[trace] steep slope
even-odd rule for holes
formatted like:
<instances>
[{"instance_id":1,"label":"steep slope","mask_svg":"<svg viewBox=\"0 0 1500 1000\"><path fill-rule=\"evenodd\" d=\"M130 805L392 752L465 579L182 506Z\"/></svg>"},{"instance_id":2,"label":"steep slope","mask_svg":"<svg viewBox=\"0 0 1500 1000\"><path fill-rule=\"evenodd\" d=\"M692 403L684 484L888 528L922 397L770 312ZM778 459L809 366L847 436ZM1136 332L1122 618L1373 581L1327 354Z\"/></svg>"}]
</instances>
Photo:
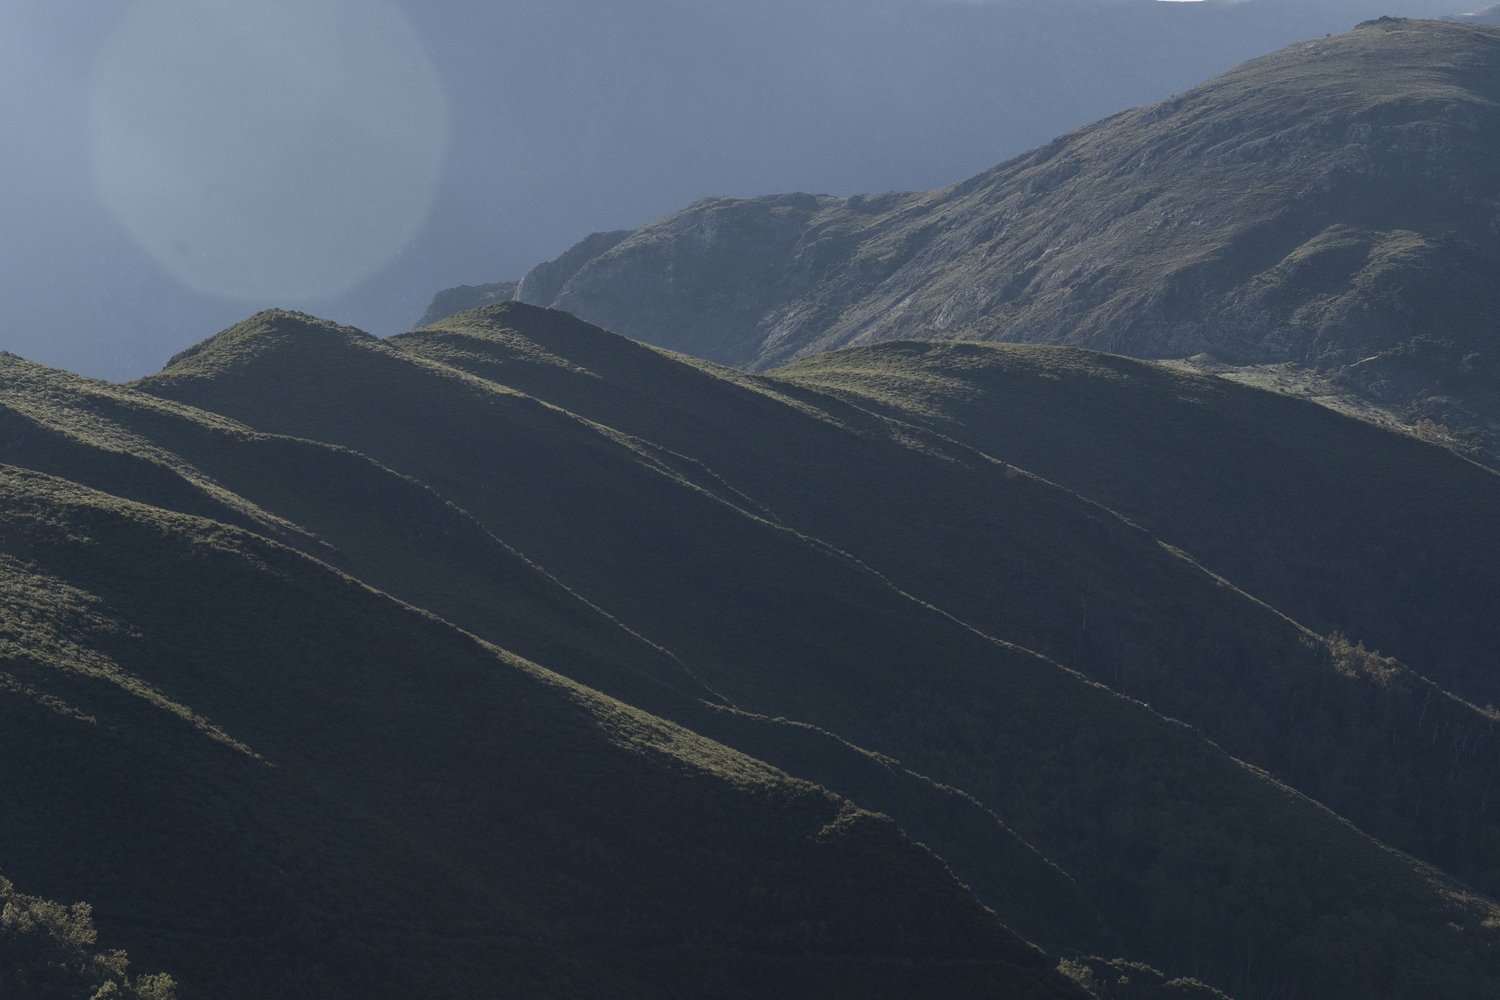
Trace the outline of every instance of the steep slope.
<instances>
[{"instance_id":1,"label":"steep slope","mask_svg":"<svg viewBox=\"0 0 1500 1000\"><path fill-rule=\"evenodd\" d=\"M1443 686L1481 704L1500 703L1500 681L1492 652L1500 642L1500 620L1493 614L1500 592L1500 475L1439 448L1296 400L1159 364L1061 347L901 341L809 357L772 373L778 385L830 393L870 411L933 432L1028 469L1102 503L1191 554L1208 568L1323 634L1341 630L1418 668Z\"/></svg>"},{"instance_id":2,"label":"steep slope","mask_svg":"<svg viewBox=\"0 0 1500 1000\"><path fill-rule=\"evenodd\" d=\"M126 389L8 358L0 360L0 460L179 512L215 517L289 544L386 591L597 689L710 734L796 775L854 796L862 803L898 817L907 831L962 865L966 879L1014 928L1053 947L1107 951L1110 939L1075 885L972 799L812 727L733 710L669 652L644 640L577 596L428 489L351 451L296 438L257 433L224 418Z\"/></svg>"},{"instance_id":3,"label":"steep slope","mask_svg":"<svg viewBox=\"0 0 1500 1000\"><path fill-rule=\"evenodd\" d=\"M1322 995L1418 995L1436 981L1457 992L1488 990L1487 902L1390 850L1187 728L960 620L972 611L1074 653L1079 626L1072 603L1040 599L1090 580L1088 626L1130 641L1131 692L1162 691L1152 702L1254 756L1300 749L1304 766L1266 759L1287 781L1322 782L1365 767L1347 801L1377 819L1378 803L1417 774L1446 774L1453 762L1433 749L1435 719L1487 760L1489 719L1399 668L1353 669L1313 636L1214 579L1107 510L905 424L861 431L870 415L826 396L821 408L791 398L773 383L656 352L556 314L512 303L388 343L294 314L266 313L221 334L138 387L151 393L222 413L261 431L339 443L424 482L640 634L673 650L693 672L742 711L806 722L970 793L1071 874L1134 957L1251 997L1292 982ZM1441 846L1409 838L1476 880L1486 871L1488 767L1465 767L1452 784L1438 781L1445 817L1478 825ZM1397 916L1384 930L1354 932L1354 912L1372 906ZM1300 707L1337 721L1305 733L1286 719ZM1469 898L1480 923L1450 908Z\"/></svg>"},{"instance_id":4,"label":"steep slope","mask_svg":"<svg viewBox=\"0 0 1500 1000\"><path fill-rule=\"evenodd\" d=\"M691 459L744 504L851 553L895 584L992 635L1047 654L1204 731L1231 752L1278 775L1383 838L1497 892L1500 882L1493 860L1500 833L1487 816L1491 717L1442 695L1431 683L1321 639L1214 580L1117 516L905 421L895 423L802 388L791 380L746 377L609 336L565 315L512 304L469 314L390 343L522 390ZM1382 622L1394 604L1418 600L1442 626L1410 636L1408 661L1481 686L1494 684L1487 643L1496 562L1485 555L1486 509L1498 501L1496 476L1407 438L1378 432L1347 460L1360 472L1344 487L1368 506L1366 531L1403 533L1408 505L1431 513L1435 525L1392 547L1397 562L1418 545L1446 585L1429 598L1420 581L1383 597ZM1100 448L1128 467L1131 449L1155 446L1157 425L1177 426L1239 452L1262 448L1259 426L1238 426L1230 437L1196 410L1150 423L1121 422L1109 364L1155 367L1058 349L985 347L982 352L1052 352L1079 362L1046 371L1045 385L1072 376L1076 392L1062 399L1005 396L1036 422L1059 430L1029 455L1059 452L1087 466L1091 446L1068 444L1075 409L1110 419L1121 442L1101 437ZM1230 509L1218 493L1177 499L1183 509L1202 512L1193 541L1225 539L1224 523L1244 524L1241 548L1261 560L1272 543L1300 558L1308 554L1261 525L1262 505L1295 503L1304 485L1291 471L1344 441L1328 437L1306 440L1300 465L1271 456L1290 483L1267 477L1264 504ZM1338 564L1368 558L1372 534L1343 539L1320 523L1344 524L1342 507L1322 512L1305 499L1295 509ZM1323 631L1376 623L1366 616L1347 622L1337 615L1364 611L1364 596L1302 569L1296 578L1323 601L1307 609L1335 616ZM1283 439L1351 422L1270 396L1293 414L1282 418ZM1182 448L1154 458L1222 487L1214 452ZM1468 486L1447 498L1448 481L1416 463L1402 465L1414 447ZM928 406L929 386L914 378L892 392L918 410ZM861 356L854 350L810 359L808 367ZM639 598L620 592L608 600L623 611ZM1263 400L1266 394L1225 386L1230 395ZM1468 654L1461 670L1450 669L1455 648ZM1390 736L1379 734L1392 717L1404 723ZM1236 548L1219 543L1209 554L1221 559ZM1306 594L1284 587L1302 610Z\"/></svg>"},{"instance_id":5,"label":"steep slope","mask_svg":"<svg viewBox=\"0 0 1500 1000\"><path fill-rule=\"evenodd\" d=\"M1302 43L1248 63L1163 103L1112 116L948 189L847 199L807 195L705 200L639 230L613 248L578 263L549 304L637 339L754 371L836 347L914 336L1062 343L1147 358L1209 354L1234 365L1290 362L1324 373L1411 421L1430 419L1459 450L1500 461L1496 262L1500 257L1500 29L1465 24L1383 19L1335 37Z\"/></svg>"},{"instance_id":6,"label":"steep slope","mask_svg":"<svg viewBox=\"0 0 1500 1000\"><path fill-rule=\"evenodd\" d=\"M590 691L367 588L296 551L221 523L179 515L8 466L0 469L0 565L4 574L3 772L9 776L1 826L8 869L49 896L91 896L99 929L146 964L173 968L185 997L493 995L498 982L508 995L823 995L833 988L893 995L1074 995L1038 953L1008 932L924 851L909 844L890 823L700 737Z\"/></svg>"}]
</instances>

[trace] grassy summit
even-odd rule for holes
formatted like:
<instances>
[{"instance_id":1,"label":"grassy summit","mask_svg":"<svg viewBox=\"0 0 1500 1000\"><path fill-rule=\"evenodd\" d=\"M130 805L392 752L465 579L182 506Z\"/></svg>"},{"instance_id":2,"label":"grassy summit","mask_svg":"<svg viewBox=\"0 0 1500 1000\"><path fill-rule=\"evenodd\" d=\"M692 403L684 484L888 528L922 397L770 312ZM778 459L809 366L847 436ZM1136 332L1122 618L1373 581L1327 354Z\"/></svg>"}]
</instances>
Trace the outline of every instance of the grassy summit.
<instances>
[{"instance_id":1,"label":"grassy summit","mask_svg":"<svg viewBox=\"0 0 1500 1000\"><path fill-rule=\"evenodd\" d=\"M1500 462L1500 375L1497 358L1500 159L1500 28L1455 23L1382 19L1336 37L1301 43L1248 63L1158 105L1114 115L948 189L847 199L807 195L705 200L638 230L624 241L593 254L570 253L566 281L556 281L563 258L546 266L557 294L539 301L648 342L757 372L831 348L916 336L1066 344L1146 358L1182 358L1206 353L1237 367L1292 363L1322 376L1460 451Z\"/></svg>"}]
</instances>

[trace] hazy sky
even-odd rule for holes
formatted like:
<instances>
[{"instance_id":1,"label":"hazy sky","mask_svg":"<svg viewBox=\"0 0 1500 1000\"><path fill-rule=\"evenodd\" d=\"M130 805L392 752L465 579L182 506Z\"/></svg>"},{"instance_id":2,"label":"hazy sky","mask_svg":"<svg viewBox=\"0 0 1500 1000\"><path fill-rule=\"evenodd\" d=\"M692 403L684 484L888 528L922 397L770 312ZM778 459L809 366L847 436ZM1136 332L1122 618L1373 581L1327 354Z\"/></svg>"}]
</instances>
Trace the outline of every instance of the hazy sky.
<instances>
[{"instance_id":1,"label":"hazy sky","mask_svg":"<svg viewBox=\"0 0 1500 1000\"><path fill-rule=\"evenodd\" d=\"M1247 58L1384 13L1431 17L1465 9L1439 0L1208 0L495 0L0 0L0 349L102 378L127 379L158 369L172 353L269 304L304 309L385 335L408 327L440 287L513 278L594 230L637 226L709 194L747 195L796 190L836 194L933 187L960 180L1097 117L1164 98Z\"/></svg>"}]
</instances>

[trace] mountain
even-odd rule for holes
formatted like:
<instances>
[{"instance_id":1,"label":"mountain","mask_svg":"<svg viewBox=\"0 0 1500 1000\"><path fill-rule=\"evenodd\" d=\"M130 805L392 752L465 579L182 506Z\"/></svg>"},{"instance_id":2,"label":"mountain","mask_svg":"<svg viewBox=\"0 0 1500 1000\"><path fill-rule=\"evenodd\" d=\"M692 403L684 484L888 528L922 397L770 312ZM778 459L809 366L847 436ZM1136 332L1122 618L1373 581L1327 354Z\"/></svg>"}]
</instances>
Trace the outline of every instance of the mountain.
<instances>
[{"instance_id":1,"label":"mountain","mask_svg":"<svg viewBox=\"0 0 1500 1000\"><path fill-rule=\"evenodd\" d=\"M86 165L101 51L119 20L88 0L3 5L0 24L0 128L13 154L0 160L0 190L26 193L0 202L0 229L11 248L0 271L0 349L116 381L155 372L166 357L267 305L299 306L382 335L408 329L439 286L512 279L596 229L633 228L706 194L754 194L798 188L842 193L948 184L1109 113L1160 100L1244 60L1382 14L1435 15L1461 9L1453 0L1219 0L1177 4L1148 0L756 0L746 3L669 0L440 0L397 4L437 77L448 109L443 178L400 258L354 288L312 301L289 301L289 290L252 302L193 293L162 269L105 208ZM262 161L270 173L256 173L251 155L204 189L204 198L273 214L328 162L329 130L300 133L293 159ZM330 203L316 205L284 226L256 227L265 256L321 238ZM366 50L365 36L344 32L328 44L357 65L401 65ZM382 208L355 198L337 224L360 234L364 215ZM226 71L212 59L200 64L209 93Z\"/></svg>"},{"instance_id":2,"label":"mountain","mask_svg":"<svg viewBox=\"0 0 1500 1000\"><path fill-rule=\"evenodd\" d=\"M1390 802L1357 804L1337 782L1313 786L1298 761L1346 759L1364 766L1392 752L1343 731L1359 750L1307 746L1308 733L1344 729L1353 719L1298 724L1299 713L1332 708L1297 703L1311 677L1340 675L1349 655L1327 644L1304 648L1305 632L1252 598L1235 593L1119 516L1052 484L1023 483L1018 467L944 436L806 391L792 368L768 381L710 367L706 373L741 387L733 396L705 375L705 366L600 335L583 323L513 305L485 310L389 342L550 401L696 462L740 503L847 552L906 592L998 638L1038 651L1196 725L1238 757L1268 768L1367 827L1393 816ZM1197 535L1181 537L1176 518L1162 518L1159 530L1178 543L1192 542L1218 565L1259 588L1268 579L1283 585L1275 594L1323 629L1365 636L1379 624L1384 645L1402 638L1406 657L1483 704L1495 691L1484 636L1500 583L1490 551L1500 477L1420 442L1378 431L1351 450L1368 425L1238 386L1224 391L1253 417L1233 427L1234 452L1265 451L1266 424L1283 448L1264 463L1289 470L1238 507L1201 499L1223 476L1223 454L1158 443L1167 427L1179 438L1223 435L1225 420L1206 405L1156 414L1115 387L1125 380L1097 354L1055 351L1043 385L1087 371L1074 394L1049 399L1005 393L1034 418L1033 427L986 412L972 422L1010 440L1004 453L1016 462L1017 439L1037 438L1027 458L1061 451L1090 466L1089 427L1069 426L1067 414L1086 407L1132 444L1103 437L1097 450L1123 456L1099 481L1131 465L1131 447L1178 471L1162 493L1188 492L1178 510L1204 506ZM1373 519L1364 531L1334 530L1348 515L1317 483L1303 486L1296 471L1341 448L1353 453L1329 478L1347 475L1346 493L1370 498L1352 511ZM511 528L552 565L578 560L579 570L607 588L617 575L568 550L592 530L580 519L558 532ZM615 608L683 605L670 574L614 591L606 603ZM1434 572L1357 590L1347 580L1387 576L1409 556L1431 563ZM917 410L928 406L935 376L901 385L876 374ZM1451 869L1457 857L1432 855L1406 830L1381 827L1379 835ZM1449 839L1451 816L1429 831L1439 841L1471 844L1476 860L1490 855L1480 831ZM1414 724L1433 703L1422 686L1404 696ZM1362 779L1385 790L1409 761L1389 757L1382 777ZM1216 379L1169 381L1174 395L1218 388ZM794 652L783 638L768 658L814 662L823 654ZM860 353L845 350L816 361L859 369ZM1229 619L1239 637L1230 661L1220 647ZM689 518L673 514L660 532L681 537ZM1454 723L1469 733L1488 731L1488 715ZM1286 540L1284 520L1306 517L1304 532ZM1404 636L1385 623L1397 613L1416 625ZM1266 529L1271 498L1291 509ZM1374 541L1382 538L1393 552L1370 562ZM1312 534L1320 535L1322 562L1308 558ZM523 501L508 497L506 516L516 518ZM1456 637L1473 635L1476 643L1461 653ZM733 581L717 603L735 605ZM464 506L477 511L483 500L468 492ZM1461 813L1484 804L1478 789ZM1243 674L1226 676L1226 663L1238 662ZM871 643L868 663L885 656ZM1074 355L1101 363L1083 369ZM1411 549L1394 540L1411 531ZM1466 877L1492 885L1467 866Z\"/></svg>"},{"instance_id":3,"label":"mountain","mask_svg":"<svg viewBox=\"0 0 1500 1000\"><path fill-rule=\"evenodd\" d=\"M616 995L624 989L667 995L817 995L831 988L914 995L1076 996L1077 990L981 907L928 852L909 843L888 820L520 659L259 534L7 465L4 490L6 797L2 820L7 868L58 896L90 895L100 930L181 979L181 996L492 995L498 978L509 995Z\"/></svg>"},{"instance_id":4,"label":"mountain","mask_svg":"<svg viewBox=\"0 0 1500 1000\"><path fill-rule=\"evenodd\" d=\"M559 313L510 302L387 341L294 314L268 312L214 337L134 387L114 387L15 362L7 378L16 415L5 460L139 504L238 527L453 625L718 747L880 813L932 849L999 919L1058 956L1138 962L1245 997L1298 988L1329 996L1485 995L1492 987L1496 828L1489 810L1493 717L1423 679L1428 647L1412 645L1412 669L1346 639L1322 639L1099 503L945 435L787 378L752 376L630 342ZM82 880L57 889L42 866L16 874L54 895L91 898L103 930L124 894L107 899ZM177 700L264 756L256 741L184 696ZM186 983L205 976L195 968L127 944ZM1411 438L1380 432L1397 463ZM508 968L504 956L471 952L479 968ZM1474 467L1423 444L1437 462ZM568 852L541 867L567 873ZM535 720L539 746L555 723ZM343 773L321 758L305 769ZM1266 394L1222 383L1246 399Z\"/></svg>"},{"instance_id":5,"label":"mountain","mask_svg":"<svg viewBox=\"0 0 1500 1000\"><path fill-rule=\"evenodd\" d=\"M581 673L601 645L612 672L682 668L578 599L421 487L346 450L252 433L231 421L9 358L5 368L6 460L4 480L6 758L5 868L56 896L92 899L102 932L181 979L181 996L489 996L497 975L514 996L598 996L639 989L663 996L820 994L834 988L900 996L1073 996L1077 992L894 826L818 788L571 682L361 583L329 562L362 568L374 524L386 555L415 547L456 574L436 582L410 557L404 568L445 609L443 588L488 583L521 646L540 630L565 649L552 657ZM349 551L226 488L162 443L175 442L280 511L298 511Z\"/></svg>"},{"instance_id":6,"label":"mountain","mask_svg":"<svg viewBox=\"0 0 1500 1000\"><path fill-rule=\"evenodd\" d=\"M555 296L530 299L638 339L753 372L839 347L912 337L1064 344L1152 359L1200 357L1275 381L1264 366L1293 366L1476 459L1500 461L1500 398L1495 346L1500 174L1500 30L1479 25L1381 18L1345 34L1298 44L1252 61L1162 103L1114 115L954 186L932 191L837 198L804 194L700 201L592 255L580 247L545 266Z\"/></svg>"},{"instance_id":7,"label":"mountain","mask_svg":"<svg viewBox=\"0 0 1500 1000\"><path fill-rule=\"evenodd\" d=\"M1500 983L1500 845L1492 668L1486 654L1500 562L1489 557L1500 476L1409 435L1193 370L1056 347L908 342L848 349L759 376L634 342L554 310L503 301L388 340L297 313L265 311L176 356L160 374L120 387L0 355L0 775L0 872L41 899L88 900L99 943L175 980L178 997L479 995L1240 997L1491 997Z\"/></svg>"}]
</instances>

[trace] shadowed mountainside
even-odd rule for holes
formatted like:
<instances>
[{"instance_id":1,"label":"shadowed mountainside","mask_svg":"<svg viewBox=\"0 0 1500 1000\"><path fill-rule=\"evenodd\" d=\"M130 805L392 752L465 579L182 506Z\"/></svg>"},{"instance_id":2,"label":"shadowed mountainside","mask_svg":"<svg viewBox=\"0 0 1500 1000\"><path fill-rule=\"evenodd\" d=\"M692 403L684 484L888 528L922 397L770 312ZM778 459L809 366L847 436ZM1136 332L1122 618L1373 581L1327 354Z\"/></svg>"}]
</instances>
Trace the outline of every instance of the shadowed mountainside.
<instances>
[{"instance_id":1,"label":"shadowed mountainside","mask_svg":"<svg viewBox=\"0 0 1500 1000\"><path fill-rule=\"evenodd\" d=\"M220 413L261 433L302 437L346 448L427 485L583 597L674 654L706 686L741 712L802 722L974 797L1075 880L1126 956L1251 997L1306 983L1327 995L1418 993L1439 978L1462 994L1489 960L1461 957L1487 917L1443 920L1467 931L1417 932L1470 889L1427 896L1431 869L1408 882L1377 857L1397 858L1286 785L1329 803L1370 832L1485 887L1492 881L1491 719L1394 663L1320 639L1215 578L1102 506L910 424L875 417L834 397L657 352L555 313L509 303L386 342L291 314L266 313L205 343L138 387L154 395ZM1352 950L1345 913L1351 885L1380 886L1381 908L1400 915L1374 951ZM1467 734L1458 765L1437 731ZM1056 661L1152 703L1122 699ZM962 880L972 881L962 856L937 847ZM752 754L758 750L723 730L703 730ZM1243 950L1276 958L1245 967ZM1094 635L1113 660L1095 658ZM1236 763L1225 750L1277 776Z\"/></svg>"},{"instance_id":2,"label":"shadowed mountainside","mask_svg":"<svg viewBox=\"0 0 1500 1000\"><path fill-rule=\"evenodd\" d=\"M513 305L454 319L390 343L527 392L696 461L716 482L786 526L833 544L902 589L999 638L1046 654L1196 726L1240 758L1259 764L1386 839L1497 891L1487 813L1491 716L1444 698L1436 701L1448 722L1429 715L1436 689L1428 683L1362 686L1394 665L1337 642L1314 641L1275 611L1233 592L1117 515L946 438L801 389L787 378L754 378L651 350L562 316ZM1114 361L1156 372L1155 366L1054 348L1059 364L1040 384L1086 372L1072 396L1015 399L1042 430L1027 455L1061 451L1087 466L1093 445L1068 445L1074 410L1110 418L1123 442L1100 435L1101 450L1147 452L1157 463L1219 484L1221 448L1255 454L1266 436L1295 447L1271 458L1281 470L1242 506L1205 502L1194 542L1219 525L1210 554L1284 583L1280 592L1326 627L1356 635L1408 604L1407 659L1486 694L1494 683L1485 650L1499 563L1486 556L1500 479L1450 454L1304 404L1237 387L1225 390L1230 400L1266 421L1243 420L1226 440L1218 414L1201 403L1158 415L1120 391ZM1303 516L1330 563L1379 577L1409 555L1422 552L1442 586L1427 594L1424 576L1344 589L1292 539L1265 528L1267 497ZM1350 496L1365 497L1366 523L1352 533L1337 502L1321 508L1295 472L1349 443L1364 440L1338 468ZM1432 789L1467 784L1457 811L1430 813ZM922 409L930 386L915 379L895 395ZM611 607L651 602L632 586L611 591ZM1392 710L1406 720L1395 743L1376 732L1393 721ZM1396 538L1370 567L1372 534ZM1199 378L1178 389L1215 391L1221 382ZM1421 756L1432 762L1418 781L1407 768ZM1157 440L1169 428L1192 449ZM581 566L607 588L613 573ZM830 368L854 351L822 356ZM1379 703L1351 704L1377 691ZM1195 433L1219 442L1204 450ZM554 547L547 559L572 559Z\"/></svg>"},{"instance_id":3,"label":"shadowed mountainside","mask_svg":"<svg viewBox=\"0 0 1500 1000\"><path fill-rule=\"evenodd\" d=\"M532 665L264 537L7 466L3 472L5 773L34 778L8 782L3 827L7 868L58 896L91 895L100 929L181 978L183 997L490 995L498 976L512 995L606 996L643 988L664 995L819 995L834 987L918 995L1070 995L1070 987L894 826L809 785Z\"/></svg>"},{"instance_id":4,"label":"shadowed mountainside","mask_svg":"<svg viewBox=\"0 0 1500 1000\"><path fill-rule=\"evenodd\" d=\"M569 677L730 742L802 776L858 796L873 807L902 817L905 827L952 858L965 860L965 876L1011 924L1055 946L1105 947L1097 916L1069 880L971 799L814 728L734 710L670 653L641 638L564 586L430 490L349 450L295 438L257 433L223 417L13 359L4 368L7 389L0 414L6 460L124 497L245 527L281 541L535 660L547 662Z\"/></svg>"},{"instance_id":5,"label":"shadowed mountainside","mask_svg":"<svg viewBox=\"0 0 1500 1000\"><path fill-rule=\"evenodd\" d=\"M1208 354L1232 366L1292 364L1320 373L1412 426L1424 419L1444 444L1492 463L1500 459L1500 359L1496 345L1500 220L1500 29L1469 24L1381 19L1343 35L1302 43L1250 62L1158 105L1114 115L948 189L841 199L801 194L749 199L708 198L614 242L592 238L544 268L554 295L525 297L638 339L755 372L837 347L912 337L1058 343L1152 359Z\"/></svg>"},{"instance_id":6,"label":"shadowed mountainside","mask_svg":"<svg viewBox=\"0 0 1500 1000\"><path fill-rule=\"evenodd\" d=\"M1117 511L1267 603L1323 634L1341 630L1403 660L1446 688L1482 705L1500 702L1493 650L1500 641L1500 620L1489 611L1500 597L1500 475L1427 443L1275 393L1256 391L1181 368L1068 348L974 343L899 342L828 352L773 371L776 382L830 394L883 418L899 420L1035 472Z\"/></svg>"},{"instance_id":7,"label":"shadowed mountainside","mask_svg":"<svg viewBox=\"0 0 1500 1000\"><path fill-rule=\"evenodd\" d=\"M1485 549L1463 552L1465 504L1490 504L1497 476L1409 437L1217 378L1073 350L989 345L894 344L842 352L761 377L648 347L557 312L510 301L386 341L304 315L269 310L207 340L141 383L118 387L0 356L0 692L8 798L0 817L0 869L42 897L90 900L101 941L179 980L179 996L490 995L498 979L512 995L985 996L1488 997L1500 981L1496 718L1422 676L1471 654L1457 678L1483 683ZM1394 533L1425 504L1433 522L1412 541L1477 593L1428 614L1444 628L1388 631L1404 663L1373 652L1366 603L1413 599L1405 583L1343 591L1286 555L1321 520L1325 561L1372 559L1365 538L1299 492L1297 470L1337 447L1355 456L1327 473L1366 505L1353 514ZM1219 473L1201 434L1268 477L1240 508L1205 485ZM1153 464L1178 470L1178 507L1142 488ZM1102 451L1137 454L1142 480L1111 472ZM1069 445L1111 413L1117 438Z\"/></svg>"}]
</instances>

